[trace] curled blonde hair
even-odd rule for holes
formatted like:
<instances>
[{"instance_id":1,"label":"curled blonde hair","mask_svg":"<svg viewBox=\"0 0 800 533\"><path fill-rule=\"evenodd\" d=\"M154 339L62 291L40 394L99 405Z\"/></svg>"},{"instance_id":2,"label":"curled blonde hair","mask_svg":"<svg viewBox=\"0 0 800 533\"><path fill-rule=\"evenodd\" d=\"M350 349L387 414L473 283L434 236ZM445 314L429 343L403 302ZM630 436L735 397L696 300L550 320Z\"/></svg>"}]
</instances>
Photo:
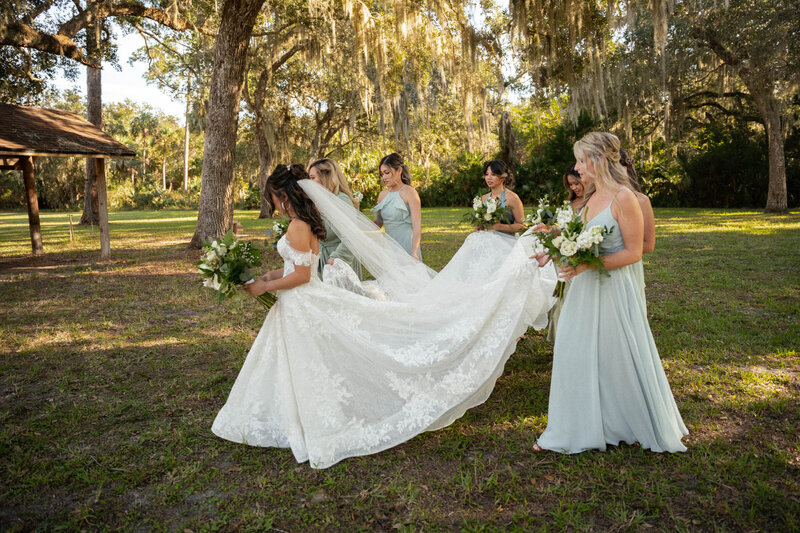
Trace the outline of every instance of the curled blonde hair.
<instances>
[{"instance_id":1,"label":"curled blonde hair","mask_svg":"<svg viewBox=\"0 0 800 533\"><path fill-rule=\"evenodd\" d=\"M308 169L310 173L311 168L316 168L319 173L322 185L336 195L343 191L351 200L357 209L360 205L354 198L352 191L337 162L331 159L323 158L312 163Z\"/></svg>"},{"instance_id":2,"label":"curled blonde hair","mask_svg":"<svg viewBox=\"0 0 800 533\"><path fill-rule=\"evenodd\" d=\"M626 169L620 162L620 142L618 136L605 132L591 132L575 143L573 147L574 154L577 160L592 159L594 171L594 183L587 186L584 195L583 206L591 198L597 187L613 189L622 186L630 188L630 182Z\"/></svg>"}]
</instances>

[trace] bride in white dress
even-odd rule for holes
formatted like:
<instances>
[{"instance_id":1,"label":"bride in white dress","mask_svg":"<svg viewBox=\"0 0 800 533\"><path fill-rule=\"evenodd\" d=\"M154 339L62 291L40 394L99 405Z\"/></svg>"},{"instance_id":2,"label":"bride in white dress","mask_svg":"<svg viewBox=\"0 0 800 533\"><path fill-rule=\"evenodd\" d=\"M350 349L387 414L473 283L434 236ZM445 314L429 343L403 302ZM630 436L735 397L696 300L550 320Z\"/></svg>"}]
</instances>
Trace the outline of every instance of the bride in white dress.
<instances>
[{"instance_id":1,"label":"bride in white dress","mask_svg":"<svg viewBox=\"0 0 800 533\"><path fill-rule=\"evenodd\" d=\"M525 236L512 244L487 232L473 233L439 275L415 260L360 213L308 178L300 165L277 167L267 182L275 206L292 218L289 229L277 245L285 268L271 272L246 288L251 295L278 290L278 301L269 312L225 403L214 422L212 431L222 438L251 445L290 448L299 463L308 460L313 468L326 468L345 458L379 452L403 442L424 431L445 427L488 397L508 357L515 351L516 339L530 327L545 328L555 277L545 276L531 256L530 241ZM325 269L325 283L316 274L318 262L320 213L376 280L362 283L343 261Z\"/></svg>"}]
</instances>

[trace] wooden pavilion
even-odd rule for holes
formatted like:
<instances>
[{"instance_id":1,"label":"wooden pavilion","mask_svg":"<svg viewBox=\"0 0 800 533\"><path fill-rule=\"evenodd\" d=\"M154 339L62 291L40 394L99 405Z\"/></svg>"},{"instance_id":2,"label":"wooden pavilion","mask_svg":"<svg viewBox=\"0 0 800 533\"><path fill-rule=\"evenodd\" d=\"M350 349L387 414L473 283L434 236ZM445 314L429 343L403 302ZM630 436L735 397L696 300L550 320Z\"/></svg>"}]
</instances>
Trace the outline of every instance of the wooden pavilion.
<instances>
[{"instance_id":1,"label":"wooden pavilion","mask_svg":"<svg viewBox=\"0 0 800 533\"><path fill-rule=\"evenodd\" d=\"M111 137L79 115L69 111L15 105L0 103L0 170L22 170L25 188L33 255L43 255L43 248L33 162L35 158L52 156L63 157L85 157L94 159L97 172L97 188L101 250L101 257L106 258L110 256L107 194L104 158L135 158L135 152Z\"/></svg>"}]
</instances>

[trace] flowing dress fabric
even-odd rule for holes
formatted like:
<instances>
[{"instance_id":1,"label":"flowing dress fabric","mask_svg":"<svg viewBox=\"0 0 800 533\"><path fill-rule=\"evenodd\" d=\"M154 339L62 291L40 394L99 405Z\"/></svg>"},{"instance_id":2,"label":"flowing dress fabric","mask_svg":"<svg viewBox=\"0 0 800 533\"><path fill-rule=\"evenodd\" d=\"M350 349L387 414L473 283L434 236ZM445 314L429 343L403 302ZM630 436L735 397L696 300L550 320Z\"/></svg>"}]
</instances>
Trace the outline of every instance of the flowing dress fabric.
<instances>
[{"instance_id":1,"label":"flowing dress fabric","mask_svg":"<svg viewBox=\"0 0 800 533\"><path fill-rule=\"evenodd\" d=\"M382 222L386 233L396 241L410 254L412 250L413 238L413 229L410 212L408 206L402 198L399 191L388 192L384 199L371 209L374 214L376 219ZM421 247L421 245L417 253L419 260L423 261Z\"/></svg>"},{"instance_id":2,"label":"flowing dress fabric","mask_svg":"<svg viewBox=\"0 0 800 533\"><path fill-rule=\"evenodd\" d=\"M449 425L469 408L486 401L509 355L514 352L516 340L530 326L544 328L556 278L530 260L530 239L515 240L489 232L473 233L442 272L404 300L373 298L320 281L316 275L317 257L294 250L284 236L278 244L286 276L297 265L312 265L311 282L278 293L278 302L271 308L235 382L228 399L213 423L212 431L222 438L251 445L290 448L298 462L308 460L313 468L326 468L345 458L375 453L403 442L420 433Z\"/></svg>"},{"instance_id":3,"label":"flowing dress fabric","mask_svg":"<svg viewBox=\"0 0 800 533\"><path fill-rule=\"evenodd\" d=\"M563 307L564 301L568 292L570 284L569 279L565 284L562 297L558 298L548 314L548 330L546 338L548 341L554 343L555 341L558 323L559 318Z\"/></svg>"},{"instance_id":4,"label":"flowing dress fabric","mask_svg":"<svg viewBox=\"0 0 800 533\"><path fill-rule=\"evenodd\" d=\"M328 263L329 259L340 259L348 264L360 279L362 274L360 263L356 260L354 256L342 242L329 222L323 218L327 236L325 240L320 242L320 253L318 274L322 276L324 266ZM336 196L349 205L352 205L352 201L346 193L341 192Z\"/></svg>"},{"instance_id":5,"label":"flowing dress fabric","mask_svg":"<svg viewBox=\"0 0 800 533\"><path fill-rule=\"evenodd\" d=\"M609 271L610 278L591 269L573 277L561 311L555 341L553 367L548 410L548 426L537 442L542 448L565 453L576 453L591 449L605 449L607 444L639 442L642 447L658 452L677 452L686 450L680 439L688 433L677 407L659 357L647 319L641 288L634 264ZM614 230L600 245L600 255L613 253L625 247L619 228L609 206L589 222L588 226L606 226Z\"/></svg>"}]
</instances>

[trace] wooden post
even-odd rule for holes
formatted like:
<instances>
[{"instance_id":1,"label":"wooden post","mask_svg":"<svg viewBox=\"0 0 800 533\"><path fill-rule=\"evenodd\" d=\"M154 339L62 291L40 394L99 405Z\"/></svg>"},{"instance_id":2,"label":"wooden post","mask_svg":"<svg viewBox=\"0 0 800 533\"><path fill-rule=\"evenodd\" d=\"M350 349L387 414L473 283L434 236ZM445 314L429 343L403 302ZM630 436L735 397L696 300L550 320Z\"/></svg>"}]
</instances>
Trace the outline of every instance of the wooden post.
<instances>
[{"instance_id":1,"label":"wooden post","mask_svg":"<svg viewBox=\"0 0 800 533\"><path fill-rule=\"evenodd\" d=\"M106 259L110 257L111 250L110 245L107 194L104 158L95 158L95 163L97 178L97 186L98 208L100 234L101 252L101 258Z\"/></svg>"},{"instance_id":2,"label":"wooden post","mask_svg":"<svg viewBox=\"0 0 800 533\"><path fill-rule=\"evenodd\" d=\"M74 242L73 222L72 215L73 214L69 214L69 223L70 243Z\"/></svg>"},{"instance_id":3,"label":"wooden post","mask_svg":"<svg viewBox=\"0 0 800 533\"><path fill-rule=\"evenodd\" d=\"M31 156L21 156L20 161L22 166L23 178L26 191L26 196L33 255L43 255L44 253L41 235L41 229L39 213L38 200L34 176L33 161Z\"/></svg>"}]
</instances>

